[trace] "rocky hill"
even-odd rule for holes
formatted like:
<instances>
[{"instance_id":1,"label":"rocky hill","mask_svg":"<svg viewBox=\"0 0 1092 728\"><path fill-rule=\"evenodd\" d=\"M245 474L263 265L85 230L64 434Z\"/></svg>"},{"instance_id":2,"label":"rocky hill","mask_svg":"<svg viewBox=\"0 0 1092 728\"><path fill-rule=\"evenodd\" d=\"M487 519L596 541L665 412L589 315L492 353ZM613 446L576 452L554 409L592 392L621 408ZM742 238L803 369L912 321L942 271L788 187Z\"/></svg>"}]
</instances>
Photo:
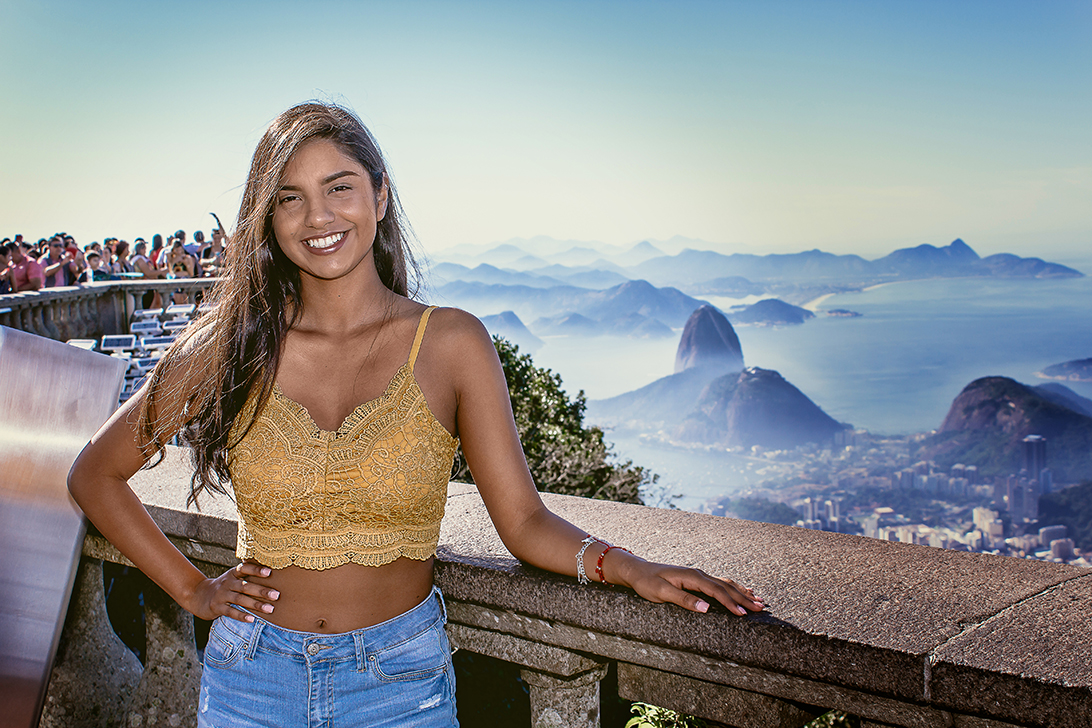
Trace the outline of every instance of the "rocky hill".
<instances>
[{"instance_id":1,"label":"rocky hill","mask_svg":"<svg viewBox=\"0 0 1092 728\"><path fill-rule=\"evenodd\" d=\"M949 275L973 275L974 266L981 260L977 253L959 238L949 245L941 248L926 244L912 248L900 249L872 262L873 269L877 272L893 274L903 277L928 277Z\"/></svg>"},{"instance_id":2,"label":"rocky hill","mask_svg":"<svg viewBox=\"0 0 1092 728\"><path fill-rule=\"evenodd\" d=\"M808 310L785 302L775 298L760 301L737 312L731 313L730 320L738 324L765 325L798 325L809 319L814 318L814 313Z\"/></svg>"},{"instance_id":3,"label":"rocky hill","mask_svg":"<svg viewBox=\"0 0 1092 728\"><path fill-rule=\"evenodd\" d=\"M512 311L505 311L500 314L481 317L481 321L491 335L502 337L517 345L523 353L532 353L538 350L544 342L533 334Z\"/></svg>"},{"instance_id":4,"label":"rocky hill","mask_svg":"<svg viewBox=\"0 0 1092 728\"><path fill-rule=\"evenodd\" d=\"M556 316L538 318L531 323L531 328L543 335L569 335L594 336L603 334L603 327L599 322L576 313L568 313Z\"/></svg>"},{"instance_id":5,"label":"rocky hill","mask_svg":"<svg viewBox=\"0 0 1092 728\"><path fill-rule=\"evenodd\" d=\"M523 320L533 321L539 318L563 316L575 313L596 321L615 321L635 313L647 318L655 319L669 328L682 326L692 311L705 303L670 287L658 288L643 280L631 280L604 290L596 290L568 285L562 285L545 288L522 285L506 285L464 281L454 281L438 287L436 291L445 302L479 314L501 310L512 310Z\"/></svg>"},{"instance_id":6,"label":"rocky hill","mask_svg":"<svg viewBox=\"0 0 1092 728\"><path fill-rule=\"evenodd\" d=\"M1005 475L1018 472L1022 466L1022 439L1035 433L1047 439L1047 462L1058 484L1092 478L1092 418L1063 404L1058 396L1048 398L1044 393L1005 377L986 377L970 382L955 399L937 434L924 441L918 455L919 459L933 459L944 469L957 462L976 465L980 473L990 476Z\"/></svg>"},{"instance_id":7,"label":"rocky hill","mask_svg":"<svg viewBox=\"0 0 1092 728\"><path fill-rule=\"evenodd\" d=\"M703 305L695 310L687 319L677 351L675 365L675 373L695 367L715 369L719 373L741 370L744 366L742 350L737 336L731 324L723 314L713 306Z\"/></svg>"},{"instance_id":8,"label":"rocky hill","mask_svg":"<svg viewBox=\"0 0 1092 728\"><path fill-rule=\"evenodd\" d=\"M795 387L774 371L755 368L743 369L743 354L735 333L727 319L714 307L706 305L694 311L686 325L677 350L676 373L659 379L644 387L609 399L590 401L587 407L588 418L597 424L647 432L659 430L669 432L677 441L747 447L758 445L773 449L790 448L810 442L824 444L832 440L834 433L846 427L831 418Z\"/></svg>"},{"instance_id":9,"label":"rocky hill","mask_svg":"<svg viewBox=\"0 0 1092 728\"><path fill-rule=\"evenodd\" d=\"M1032 388L1047 399L1055 403L1092 418L1092 400L1081 396L1064 385L1054 382L1036 386Z\"/></svg>"},{"instance_id":10,"label":"rocky hill","mask_svg":"<svg viewBox=\"0 0 1092 728\"><path fill-rule=\"evenodd\" d=\"M588 401L586 412L587 420L606 427L618 427L635 431L653 432L663 428L674 429L691 409L705 387L718 374L703 368L691 368L656 380L641 388L607 399Z\"/></svg>"},{"instance_id":11,"label":"rocky hill","mask_svg":"<svg viewBox=\"0 0 1092 728\"><path fill-rule=\"evenodd\" d=\"M747 447L758 445L767 448L786 449L809 443L825 444L831 441L835 433L846 428L844 424L838 423L776 371L751 367L738 374L727 374L711 381L700 395L695 409L675 431L676 440Z\"/></svg>"}]
</instances>

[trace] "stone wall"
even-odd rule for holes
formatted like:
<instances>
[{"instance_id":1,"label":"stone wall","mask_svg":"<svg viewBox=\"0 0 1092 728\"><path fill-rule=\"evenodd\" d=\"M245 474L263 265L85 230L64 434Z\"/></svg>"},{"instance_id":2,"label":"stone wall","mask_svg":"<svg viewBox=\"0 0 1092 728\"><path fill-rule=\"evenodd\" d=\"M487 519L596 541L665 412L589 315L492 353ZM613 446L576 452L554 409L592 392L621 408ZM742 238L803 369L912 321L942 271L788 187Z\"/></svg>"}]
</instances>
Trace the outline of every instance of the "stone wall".
<instances>
[{"instance_id":1,"label":"stone wall","mask_svg":"<svg viewBox=\"0 0 1092 728\"><path fill-rule=\"evenodd\" d=\"M453 646L517 663L530 688L533 726L598 726L599 682L613 662L617 667L619 694L742 728L798 727L825 710L839 709L861 717L864 726L989 728L1092 725L1092 641L1085 616L1092 591L1092 572L1071 566L965 553L697 514L545 494L546 505L574 523L651 559L689 565L748 584L767 601L768 611L739 618L718 607L699 615L671 605L652 604L624 589L577 581L520 564L502 545L473 486L451 484L435 575L449 602L449 633ZM195 725L194 697L200 668L188 616L171 603L149 603L149 665L139 677L117 664L116 652L87 637L103 608L93 586L82 582L69 617L65 655L59 662L46 708L54 715L72 715L72 704L126 706L128 724ZM160 467L137 474L132 485L155 519L180 548L211 575L234 564L236 513L229 498L203 498L201 512L184 507L191 471L175 450ZM91 532L83 548L89 570L101 559L125 562L103 539Z\"/></svg>"},{"instance_id":2,"label":"stone wall","mask_svg":"<svg viewBox=\"0 0 1092 728\"><path fill-rule=\"evenodd\" d=\"M214 278L197 279L112 281L91 283L78 286L51 288L39 291L0 295L0 325L61 341L77 338L100 339L103 335L128 333L128 327L133 311L139 309L141 299L147 291L159 291L165 299L171 291L180 290L192 294L210 287L216 282Z\"/></svg>"}]
</instances>

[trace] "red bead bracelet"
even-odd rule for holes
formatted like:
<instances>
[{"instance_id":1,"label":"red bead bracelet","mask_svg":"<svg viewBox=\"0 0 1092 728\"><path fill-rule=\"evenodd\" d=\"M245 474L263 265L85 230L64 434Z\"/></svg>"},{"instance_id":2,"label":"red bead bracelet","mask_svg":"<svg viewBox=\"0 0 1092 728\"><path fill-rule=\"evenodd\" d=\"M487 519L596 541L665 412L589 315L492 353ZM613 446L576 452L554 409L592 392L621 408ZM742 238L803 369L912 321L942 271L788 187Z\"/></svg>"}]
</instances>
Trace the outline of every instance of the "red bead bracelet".
<instances>
[{"instance_id":1,"label":"red bead bracelet","mask_svg":"<svg viewBox=\"0 0 1092 728\"><path fill-rule=\"evenodd\" d=\"M602 583L607 583L602 568L605 555L612 549L618 549L633 554L630 550L623 547L611 545L608 544L606 548L601 553L598 558L596 567L595 568L596 573Z\"/></svg>"}]
</instances>

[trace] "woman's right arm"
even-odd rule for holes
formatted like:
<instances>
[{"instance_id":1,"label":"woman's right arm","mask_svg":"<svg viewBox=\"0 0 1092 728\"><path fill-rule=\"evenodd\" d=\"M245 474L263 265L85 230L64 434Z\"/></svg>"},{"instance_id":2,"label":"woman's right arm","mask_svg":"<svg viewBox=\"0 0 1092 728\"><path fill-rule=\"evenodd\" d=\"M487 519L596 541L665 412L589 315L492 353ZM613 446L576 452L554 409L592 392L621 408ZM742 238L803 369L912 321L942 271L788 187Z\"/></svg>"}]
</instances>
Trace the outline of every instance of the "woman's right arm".
<instances>
[{"instance_id":1,"label":"woman's right arm","mask_svg":"<svg viewBox=\"0 0 1092 728\"><path fill-rule=\"evenodd\" d=\"M271 612L278 593L251 580L269 575L269 569L256 564L242 563L215 579L208 579L167 539L128 484L128 480L147 461L139 445L137 423L145 392L144 388L122 405L94 436L77 458L69 474L68 487L75 501L104 537L185 609L200 618L210 620L222 615L242 621L254 621L252 617L235 606L258 612ZM159 397L165 400L165 416L181 411L180 402L171 402L169 397ZM162 392L179 391L169 382L162 382Z\"/></svg>"}]
</instances>

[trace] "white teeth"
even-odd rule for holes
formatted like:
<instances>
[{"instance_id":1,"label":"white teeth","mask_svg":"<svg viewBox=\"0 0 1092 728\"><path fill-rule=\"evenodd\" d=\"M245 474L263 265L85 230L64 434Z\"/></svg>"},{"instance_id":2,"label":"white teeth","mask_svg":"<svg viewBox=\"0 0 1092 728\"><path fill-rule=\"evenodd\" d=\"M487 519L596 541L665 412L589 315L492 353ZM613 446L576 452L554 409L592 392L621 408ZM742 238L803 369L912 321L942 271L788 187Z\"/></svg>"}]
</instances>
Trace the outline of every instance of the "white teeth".
<instances>
[{"instance_id":1,"label":"white teeth","mask_svg":"<svg viewBox=\"0 0 1092 728\"><path fill-rule=\"evenodd\" d=\"M323 249L330 247L340 241L344 237L345 233L336 233L322 238L305 241L305 244L312 248Z\"/></svg>"}]
</instances>

